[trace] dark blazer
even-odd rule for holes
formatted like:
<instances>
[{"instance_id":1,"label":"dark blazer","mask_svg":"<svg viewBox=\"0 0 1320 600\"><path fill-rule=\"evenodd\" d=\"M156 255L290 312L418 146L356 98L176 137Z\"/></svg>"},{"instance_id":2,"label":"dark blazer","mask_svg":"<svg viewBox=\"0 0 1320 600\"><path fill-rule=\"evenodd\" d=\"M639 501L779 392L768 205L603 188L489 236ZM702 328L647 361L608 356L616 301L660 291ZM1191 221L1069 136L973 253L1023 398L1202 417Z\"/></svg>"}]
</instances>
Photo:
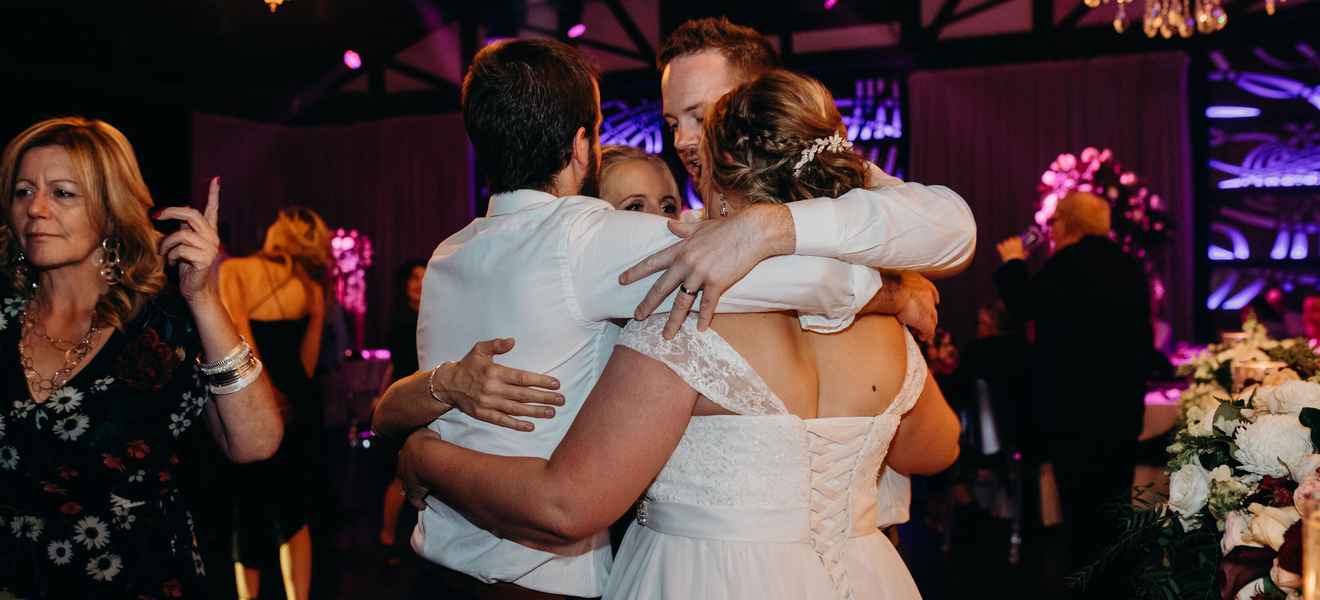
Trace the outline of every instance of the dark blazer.
<instances>
[{"instance_id":1,"label":"dark blazer","mask_svg":"<svg viewBox=\"0 0 1320 600\"><path fill-rule=\"evenodd\" d=\"M1055 253L1033 277L1022 260L1007 261L995 274L996 285L1009 311L1022 321L1035 321L1035 337L1030 366L1033 423L1039 432L1052 439L1104 438L1136 442L1142 426L1146 377L1153 342L1148 285L1141 265L1106 237L1089 236Z\"/></svg>"}]
</instances>

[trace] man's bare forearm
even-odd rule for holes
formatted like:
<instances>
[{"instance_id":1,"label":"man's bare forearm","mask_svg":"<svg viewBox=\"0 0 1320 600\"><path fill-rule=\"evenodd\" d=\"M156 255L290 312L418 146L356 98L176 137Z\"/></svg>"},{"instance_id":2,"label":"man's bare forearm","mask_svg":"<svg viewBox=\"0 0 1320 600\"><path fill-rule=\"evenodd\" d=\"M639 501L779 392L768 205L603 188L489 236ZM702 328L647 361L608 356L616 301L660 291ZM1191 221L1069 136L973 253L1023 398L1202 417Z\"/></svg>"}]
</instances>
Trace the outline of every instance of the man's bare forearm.
<instances>
[{"instance_id":1,"label":"man's bare forearm","mask_svg":"<svg viewBox=\"0 0 1320 600\"><path fill-rule=\"evenodd\" d=\"M858 314L885 315L897 315L908 300L906 292L902 285L902 278L898 273L881 271L883 285Z\"/></svg>"},{"instance_id":2,"label":"man's bare forearm","mask_svg":"<svg viewBox=\"0 0 1320 600\"><path fill-rule=\"evenodd\" d=\"M383 395L373 415L372 428L375 433L401 439L406 438L412 431L425 426L451 409L453 405L433 398L428 387L429 371L420 371L393 383Z\"/></svg>"}]
</instances>

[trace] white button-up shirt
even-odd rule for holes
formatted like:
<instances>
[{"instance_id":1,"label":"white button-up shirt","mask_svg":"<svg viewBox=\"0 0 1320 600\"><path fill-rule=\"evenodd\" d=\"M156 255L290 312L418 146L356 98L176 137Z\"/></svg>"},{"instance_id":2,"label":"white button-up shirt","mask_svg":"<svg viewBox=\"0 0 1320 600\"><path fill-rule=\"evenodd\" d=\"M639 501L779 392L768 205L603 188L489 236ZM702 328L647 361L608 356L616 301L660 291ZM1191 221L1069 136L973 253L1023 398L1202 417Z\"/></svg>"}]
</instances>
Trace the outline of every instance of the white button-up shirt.
<instances>
[{"instance_id":1,"label":"white button-up shirt","mask_svg":"<svg viewBox=\"0 0 1320 600\"><path fill-rule=\"evenodd\" d=\"M619 329L611 319L629 319L659 274L628 286L619 286L617 276L640 260L676 242L663 217L614 209L602 200L582 197L558 198L540 191L523 190L492 196L488 213L438 245L428 265L423 287L418 330L419 359L423 369L461 358L477 340L514 337L517 346L498 360L507 366L551 375L560 381L565 404L552 419L535 421L535 432L520 432L484 423L453 409L429 426L447 441L490 454L548 458L563 438L611 355ZM827 333L845 327L881 286L878 273L866 265L890 268L939 269L965 260L974 249L975 227L963 199L945 188L906 184L881 190L855 190L840 198L791 203L799 255L767 259L722 297L720 312L801 311L804 328ZM426 559L487 582L501 581L544 592L594 598L602 594L612 560L606 531L557 554L531 549L481 530L437 498L428 497L412 539L413 548ZM658 311L667 311L673 294Z\"/></svg>"}]
</instances>

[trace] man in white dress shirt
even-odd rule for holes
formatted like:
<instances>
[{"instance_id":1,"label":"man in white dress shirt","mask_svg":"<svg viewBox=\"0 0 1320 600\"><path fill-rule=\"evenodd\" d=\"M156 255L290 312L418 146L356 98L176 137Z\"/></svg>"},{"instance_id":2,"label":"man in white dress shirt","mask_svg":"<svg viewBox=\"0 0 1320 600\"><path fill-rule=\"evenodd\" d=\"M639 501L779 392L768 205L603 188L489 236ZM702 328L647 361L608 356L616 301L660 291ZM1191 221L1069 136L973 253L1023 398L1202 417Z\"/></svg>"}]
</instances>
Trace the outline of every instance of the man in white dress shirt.
<instances>
[{"instance_id":1,"label":"man in white dress shirt","mask_svg":"<svg viewBox=\"0 0 1320 600\"><path fill-rule=\"evenodd\" d=\"M427 267L418 332L420 363L436 369L407 378L384 397L374 425L384 433L399 432L423 415L444 414L429 427L450 442L493 454L548 457L563 437L610 356L618 328L612 322L656 309L679 314L675 327L701 294L701 311L746 312L796 310L809 330L828 332L843 329L860 312L896 313L895 300L879 293L882 278L872 267L921 270L954 269L971 258L976 230L965 203L948 189L910 185L882 190L854 190L840 198L751 207L734 216L681 230L687 237L679 245L662 217L612 209L605 201L575 195L597 174L599 101L594 72L570 46L546 40L514 40L486 47L478 54L464 82L463 108L467 132L491 181L492 196L488 213L439 245ZM451 597L594 597L602 593L611 560L606 532L568 548L531 549L483 532L436 498L427 498L411 543L421 556L443 567ZM554 378L564 404L557 417L521 433L448 408L464 396L460 365L440 362L459 360L473 341L508 336L519 343L502 358L509 366ZM646 271L662 259L668 271L647 277L642 285L619 286L620 273L657 252ZM477 355L490 369L489 350L474 349L467 358Z\"/></svg>"}]
</instances>

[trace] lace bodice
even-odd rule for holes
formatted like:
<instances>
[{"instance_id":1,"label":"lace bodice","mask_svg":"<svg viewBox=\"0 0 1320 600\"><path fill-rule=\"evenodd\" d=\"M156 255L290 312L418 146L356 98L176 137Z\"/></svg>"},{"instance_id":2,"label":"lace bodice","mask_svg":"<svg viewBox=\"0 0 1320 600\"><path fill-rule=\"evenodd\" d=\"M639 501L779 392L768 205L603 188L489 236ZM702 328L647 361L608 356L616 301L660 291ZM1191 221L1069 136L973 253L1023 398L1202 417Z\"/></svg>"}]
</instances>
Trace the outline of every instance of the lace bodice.
<instances>
[{"instance_id":1,"label":"lace bodice","mask_svg":"<svg viewBox=\"0 0 1320 600\"><path fill-rule=\"evenodd\" d=\"M810 545L833 581L838 598L852 598L852 590L841 555L849 538L875 533L878 480L887 450L903 415L915 404L926 378L926 367L915 341L908 334L905 377L898 396L882 414L871 416L801 419L791 414L746 360L712 329L699 333L690 318L672 341L661 337L666 315L628 324L617 342L664 363L704 397L737 414L694 417L672 456L647 492L638 520L649 527L687 531L693 526L672 521L700 522L692 535L733 540L799 541Z\"/></svg>"}]
</instances>

